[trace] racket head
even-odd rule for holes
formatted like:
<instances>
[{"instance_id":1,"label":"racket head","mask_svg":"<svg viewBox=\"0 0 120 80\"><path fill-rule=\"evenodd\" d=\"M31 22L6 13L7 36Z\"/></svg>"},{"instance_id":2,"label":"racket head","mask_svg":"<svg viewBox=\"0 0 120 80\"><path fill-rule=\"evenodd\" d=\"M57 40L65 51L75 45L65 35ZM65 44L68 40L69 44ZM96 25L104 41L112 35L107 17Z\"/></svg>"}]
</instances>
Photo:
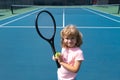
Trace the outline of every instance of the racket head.
<instances>
[{"instance_id":1,"label":"racket head","mask_svg":"<svg viewBox=\"0 0 120 80\"><path fill-rule=\"evenodd\" d=\"M41 10L43 11L40 11L36 17L35 23L37 34L38 32L39 36L45 40L49 41L53 39L55 37L56 29L56 24L55 20L53 16L50 12L46 10ZM47 29L46 30L46 28L47 28Z\"/></svg>"}]
</instances>

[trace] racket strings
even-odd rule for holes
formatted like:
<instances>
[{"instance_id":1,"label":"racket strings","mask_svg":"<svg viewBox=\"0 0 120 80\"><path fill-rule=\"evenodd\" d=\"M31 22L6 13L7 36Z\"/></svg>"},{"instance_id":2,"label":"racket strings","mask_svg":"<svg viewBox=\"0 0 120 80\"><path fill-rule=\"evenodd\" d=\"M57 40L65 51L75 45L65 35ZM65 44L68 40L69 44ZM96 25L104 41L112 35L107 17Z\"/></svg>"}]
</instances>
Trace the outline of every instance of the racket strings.
<instances>
[{"instance_id":1,"label":"racket strings","mask_svg":"<svg viewBox=\"0 0 120 80\"><path fill-rule=\"evenodd\" d=\"M51 39L54 35L55 30L54 29L54 23L52 17L47 13L43 12L43 13L39 15L38 20L38 29L39 31L42 35L43 36L47 39Z\"/></svg>"}]
</instances>

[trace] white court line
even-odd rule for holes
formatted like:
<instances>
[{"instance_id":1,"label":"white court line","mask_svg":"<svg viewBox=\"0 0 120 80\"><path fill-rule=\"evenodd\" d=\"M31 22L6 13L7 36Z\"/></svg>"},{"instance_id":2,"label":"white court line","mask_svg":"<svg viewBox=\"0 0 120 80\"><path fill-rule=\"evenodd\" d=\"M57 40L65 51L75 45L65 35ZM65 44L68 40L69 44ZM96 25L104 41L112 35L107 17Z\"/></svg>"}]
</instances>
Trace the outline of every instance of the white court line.
<instances>
[{"instance_id":1,"label":"white court line","mask_svg":"<svg viewBox=\"0 0 120 80\"><path fill-rule=\"evenodd\" d=\"M65 27L65 10L63 8L63 27Z\"/></svg>"},{"instance_id":2,"label":"white court line","mask_svg":"<svg viewBox=\"0 0 120 80\"><path fill-rule=\"evenodd\" d=\"M86 29L120 29L120 27L89 27L85 26L87 27L82 27L78 26L77 28Z\"/></svg>"},{"instance_id":3,"label":"white court line","mask_svg":"<svg viewBox=\"0 0 120 80\"><path fill-rule=\"evenodd\" d=\"M96 27L82 26L82 27L81 26L77 26L77 28L81 28L81 29L120 29L120 27L98 27L96 26ZM35 26L0 26L0 28L35 28ZM63 26L57 26L57 28L63 28ZM43 28L50 28L49 26L48 27L43 27ZM53 28L51 27L51 28Z\"/></svg>"},{"instance_id":4,"label":"white court line","mask_svg":"<svg viewBox=\"0 0 120 80\"><path fill-rule=\"evenodd\" d=\"M37 12L39 12L39 9L38 11L33 12L29 14L23 16L16 19L14 19L5 23L1 24L0 27L8 24L19 20L31 15ZM44 8L40 10L40 11L46 9Z\"/></svg>"},{"instance_id":5,"label":"white court line","mask_svg":"<svg viewBox=\"0 0 120 80\"><path fill-rule=\"evenodd\" d=\"M91 10L87 9L84 10L86 10L93 13L101 16L110 20L120 23L120 21L110 17L104 15Z\"/></svg>"},{"instance_id":6,"label":"white court line","mask_svg":"<svg viewBox=\"0 0 120 80\"><path fill-rule=\"evenodd\" d=\"M0 26L0 28L35 28L35 26ZM41 27L42 28L54 28L51 26L52 27L49 26L45 27L47 26L43 27L45 26ZM64 28L61 26L57 26L57 28Z\"/></svg>"},{"instance_id":7,"label":"white court line","mask_svg":"<svg viewBox=\"0 0 120 80\"><path fill-rule=\"evenodd\" d=\"M35 26L0 26L0 28L35 28Z\"/></svg>"}]
</instances>

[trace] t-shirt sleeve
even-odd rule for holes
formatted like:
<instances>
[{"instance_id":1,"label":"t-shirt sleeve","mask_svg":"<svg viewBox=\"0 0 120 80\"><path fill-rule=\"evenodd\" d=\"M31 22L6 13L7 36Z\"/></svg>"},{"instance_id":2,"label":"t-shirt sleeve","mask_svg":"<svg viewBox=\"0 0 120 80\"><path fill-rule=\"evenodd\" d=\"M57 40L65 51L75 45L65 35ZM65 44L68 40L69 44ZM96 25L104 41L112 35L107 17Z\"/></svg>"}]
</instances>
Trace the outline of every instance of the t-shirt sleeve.
<instances>
[{"instance_id":1,"label":"t-shirt sleeve","mask_svg":"<svg viewBox=\"0 0 120 80\"><path fill-rule=\"evenodd\" d=\"M84 60L83 52L81 50L77 52L75 58L75 60Z\"/></svg>"}]
</instances>

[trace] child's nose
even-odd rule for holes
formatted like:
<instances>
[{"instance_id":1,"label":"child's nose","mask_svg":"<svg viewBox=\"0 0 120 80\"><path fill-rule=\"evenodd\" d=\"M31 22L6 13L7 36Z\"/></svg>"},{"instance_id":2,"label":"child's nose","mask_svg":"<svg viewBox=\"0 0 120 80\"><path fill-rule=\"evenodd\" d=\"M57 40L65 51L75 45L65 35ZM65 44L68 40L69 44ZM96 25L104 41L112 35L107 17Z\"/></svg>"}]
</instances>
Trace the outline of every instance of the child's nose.
<instances>
[{"instance_id":1,"label":"child's nose","mask_svg":"<svg viewBox=\"0 0 120 80\"><path fill-rule=\"evenodd\" d=\"M73 41L71 40L73 39L68 39L69 42Z\"/></svg>"}]
</instances>

